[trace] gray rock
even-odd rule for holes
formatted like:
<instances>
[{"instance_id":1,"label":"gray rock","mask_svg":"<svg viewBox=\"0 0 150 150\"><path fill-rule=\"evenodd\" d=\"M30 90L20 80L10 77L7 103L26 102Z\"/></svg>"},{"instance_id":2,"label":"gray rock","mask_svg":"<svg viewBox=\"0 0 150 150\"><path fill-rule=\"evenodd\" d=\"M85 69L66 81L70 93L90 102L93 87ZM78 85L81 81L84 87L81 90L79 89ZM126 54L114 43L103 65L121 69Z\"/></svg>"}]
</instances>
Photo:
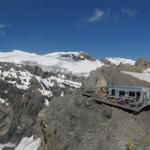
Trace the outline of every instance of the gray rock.
<instances>
[{"instance_id":1,"label":"gray rock","mask_svg":"<svg viewBox=\"0 0 150 150\"><path fill-rule=\"evenodd\" d=\"M129 142L133 140L136 144L136 149L146 150L146 147L150 147L149 124L149 120L148 118L150 111L143 112L140 114L135 115L127 112L123 110L102 104L97 103L86 97L82 96L82 91L86 91L95 90L98 80L104 77L108 83L118 84L120 85L124 84L136 86L149 86L150 84L139 80L125 74L121 73L121 66L114 67L110 67L104 67L92 72L86 82L81 89L77 90L71 95L67 95L61 98L56 98L51 101L50 106L43 112L39 113L39 119L40 125L38 128L40 136L42 140L41 150L63 150L61 149L70 150L120 150L126 150Z\"/></svg>"}]
</instances>

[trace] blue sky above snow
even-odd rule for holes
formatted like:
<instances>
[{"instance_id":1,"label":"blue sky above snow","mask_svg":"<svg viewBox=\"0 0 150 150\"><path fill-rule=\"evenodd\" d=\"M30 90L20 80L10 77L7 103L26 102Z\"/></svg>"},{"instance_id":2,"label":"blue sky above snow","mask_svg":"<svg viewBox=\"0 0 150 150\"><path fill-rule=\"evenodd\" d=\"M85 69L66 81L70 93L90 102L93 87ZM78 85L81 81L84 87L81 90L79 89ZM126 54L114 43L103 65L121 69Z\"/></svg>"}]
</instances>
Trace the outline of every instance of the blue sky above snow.
<instances>
[{"instance_id":1,"label":"blue sky above snow","mask_svg":"<svg viewBox=\"0 0 150 150\"><path fill-rule=\"evenodd\" d=\"M149 53L150 45L149 41L150 39L150 2L147 0L86 0L23 0L2 0L0 7L0 51L9 51L13 49L19 49L42 54L57 51L75 51L77 50L86 51L98 57L110 57L108 56L135 58L142 56L150 59L150 51Z\"/></svg>"}]
</instances>

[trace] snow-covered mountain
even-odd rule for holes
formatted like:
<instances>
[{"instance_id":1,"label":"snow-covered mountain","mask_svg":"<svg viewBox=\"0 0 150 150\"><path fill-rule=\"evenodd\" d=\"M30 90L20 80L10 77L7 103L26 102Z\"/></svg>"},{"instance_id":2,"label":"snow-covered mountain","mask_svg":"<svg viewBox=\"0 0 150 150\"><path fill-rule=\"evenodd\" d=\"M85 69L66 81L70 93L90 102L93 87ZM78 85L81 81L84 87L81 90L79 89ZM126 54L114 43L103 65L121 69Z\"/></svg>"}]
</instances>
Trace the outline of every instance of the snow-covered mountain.
<instances>
[{"instance_id":1,"label":"snow-covered mountain","mask_svg":"<svg viewBox=\"0 0 150 150\"><path fill-rule=\"evenodd\" d=\"M11 52L0 52L0 62L13 62L19 64L23 64L38 65L43 69L47 71L64 72L70 72L77 75L83 75L87 76L93 70L95 70L100 67L104 65L105 64L101 61L97 59L96 59L88 54L83 52L56 52L48 54L43 55L39 55L34 53L25 52L20 50L15 50ZM125 64L129 64L134 65L136 61L127 59L119 58L105 58L113 64L118 65L121 63Z\"/></svg>"},{"instance_id":2,"label":"snow-covered mountain","mask_svg":"<svg viewBox=\"0 0 150 150\"><path fill-rule=\"evenodd\" d=\"M135 64L136 61L134 60L122 58L117 58L109 57L105 59L109 61L113 64L118 65L121 63L124 64L136 65Z\"/></svg>"},{"instance_id":3,"label":"snow-covered mountain","mask_svg":"<svg viewBox=\"0 0 150 150\"><path fill-rule=\"evenodd\" d=\"M24 51L15 50L11 52L1 52L0 55L0 61L3 62L13 62L18 64L22 64L39 65L43 69L48 71L52 71L59 72L59 71L64 72L70 72L72 73L82 75L80 74L88 75L90 72L91 71L96 69L97 68L102 66L104 64L99 61L95 59L91 56L85 53L81 52L57 52L44 55L40 55L33 53L24 52Z\"/></svg>"}]
</instances>

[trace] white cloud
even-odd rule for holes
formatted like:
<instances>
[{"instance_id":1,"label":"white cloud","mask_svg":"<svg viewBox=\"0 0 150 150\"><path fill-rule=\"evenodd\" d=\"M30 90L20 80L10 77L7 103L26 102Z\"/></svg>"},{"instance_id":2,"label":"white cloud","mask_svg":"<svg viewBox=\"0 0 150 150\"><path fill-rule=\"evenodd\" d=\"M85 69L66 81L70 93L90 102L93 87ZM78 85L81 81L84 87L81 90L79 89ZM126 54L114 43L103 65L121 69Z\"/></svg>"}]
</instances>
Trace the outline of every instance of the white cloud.
<instances>
[{"instance_id":1,"label":"white cloud","mask_svg":"<svg viewBox=\"0 0 150 150\"><path fill-rule=\"evenodd\" d=\"M134 17L136 15L136 11L134 9L128 8L123 7L122 9L122 13L131 17Z\"/></svg>"},{"instance_id":2,"label":"white cloud","mask_svg":"<svg viewBox=\"0 0 150 150\"><path fill-rule=\"evenodd\" d=\"M91 23L101 21L105 14L105 12L99 9L95 9L93 13L90 17L87 17L87 23Z\"/></svg>"},{"instance_id":3,"label":"white cloud","mask_svg":"<svg viewBox=\"0 0 150 150\"><path fill-rule=\"evenodd\" d=\"M0 29L3 29L7 27L8 26L4 24L0 24Z\"/></svg>"},{"instance_id":4,"label":"white cloud","mask_svg":"<svg viewBox=\"0 0 150 150\"><path fill-rule=\"evenodd\" d=\"M121 9L115 11L110 9L109 8L105 10L105 11L98 8L94 10L92 14L87 17L83 18L81 21L76 23L75 25L76 27L80 27L82 25L96 23L101 21L106 22L110 21L110 22L114 21L113 22L121 24L124 22L124 18L127 17L129 18L130 17L132 18L136 16L137 15L137 11L134 9L124 7L120 8Z\"/></svg>"},{"instance_id":5,"label":"white cloud","mask_svg":"<svg viewBox=\"0 0 150 150\"><path fill-rule=\"evenodd\" d=\"M6 28L10 26L10 24L0 24L0 37L5 36L6 32Z\"/></svg>"}]
</instances>

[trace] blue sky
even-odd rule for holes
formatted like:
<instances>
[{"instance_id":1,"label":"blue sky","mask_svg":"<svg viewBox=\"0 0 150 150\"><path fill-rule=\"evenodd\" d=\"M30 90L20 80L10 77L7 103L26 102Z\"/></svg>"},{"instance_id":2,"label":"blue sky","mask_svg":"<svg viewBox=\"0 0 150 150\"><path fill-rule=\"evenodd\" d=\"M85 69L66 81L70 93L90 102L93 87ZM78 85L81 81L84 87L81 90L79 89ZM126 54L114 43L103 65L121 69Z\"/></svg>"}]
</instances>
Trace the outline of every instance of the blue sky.
<instances>
[{"instance_id":1,"label":"blue sky","mask_svg":"<svg viewBox=\"0 0 150 150\"><path fill-rule=\"evenodd\" d=\"M54 51L73 51L77 50L86 51L99 58L101 57L112 56L134 58L143 56L150 59L150 0L0 0L0 51L9 51L13 49L19 49L39 53L46 53Z\"/></svg>"}]
</instances>

